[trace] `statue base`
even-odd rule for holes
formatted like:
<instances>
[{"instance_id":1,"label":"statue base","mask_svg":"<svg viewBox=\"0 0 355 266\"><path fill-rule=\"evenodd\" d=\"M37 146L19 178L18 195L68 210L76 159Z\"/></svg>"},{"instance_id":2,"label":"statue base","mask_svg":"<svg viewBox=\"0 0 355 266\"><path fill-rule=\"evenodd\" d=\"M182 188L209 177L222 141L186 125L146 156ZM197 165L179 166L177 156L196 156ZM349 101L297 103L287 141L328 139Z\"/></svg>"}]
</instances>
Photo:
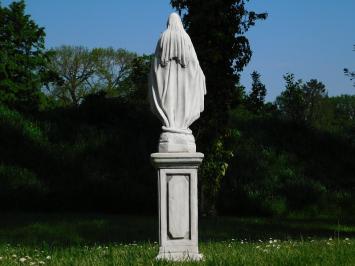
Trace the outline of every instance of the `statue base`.
<instances>
[{"instance_id":1,"label":"statue base","mask_svg":"<svg viewBox=\"0 0 355 266\"><path fill-rule=\"evenodd\" d=\"M198 212L197 175L198 167L202 162L204 155L201 153L153 153L151 156L152 162L158 172L159 213L159 253L157 259L176 261L197 261L202 259L202 255L198 252Z\"/></svg>"},{"instance_id":2,"label":"statue base","mask_svg":"<svg viewBox=\"0 0 355 266\"><path fill-rule=\"evenodd\" d=\"M201 254L196 253L196 254L186 254L179 252L181 253L173 253L159 252L158 256L155 258L158 260L177 261L199 261L203 260L203 255Z\"/></svg>"},{"instance_id":3,"label":"statue base","mask_svg":"<svg viewBox=\"0 0 355 266\"><path fill-rule=\"evenodd\" d=\"M182 152L191 153L195 153L196 151L195 137L192 134L184 133L162 132L160 136L158 149L159 153L184 153Z\"/></svg>"}]
</instances>

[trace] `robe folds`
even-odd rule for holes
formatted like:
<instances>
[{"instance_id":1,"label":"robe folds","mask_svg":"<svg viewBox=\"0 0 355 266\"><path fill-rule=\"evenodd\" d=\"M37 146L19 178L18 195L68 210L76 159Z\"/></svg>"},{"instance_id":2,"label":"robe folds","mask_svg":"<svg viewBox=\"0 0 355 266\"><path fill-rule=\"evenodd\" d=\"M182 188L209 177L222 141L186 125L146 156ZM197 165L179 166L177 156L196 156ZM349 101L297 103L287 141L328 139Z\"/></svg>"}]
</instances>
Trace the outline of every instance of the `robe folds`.
<instances>
[{"instance_id":1,"label":"robe folds","mask_svg":"<svg viewBox=\"0 0 355 266\"><path fill-rule=\"evenodd\" d=\"M206 92L205 77L200 67L197 56L190 38L183 28L180 18L177 14L173 13L169 18L167 30L163 32L158 42L155 53L154 59L152 63L149 81L149 94L152 111L156 114L163 124L163 132L191 134L189 127L195 120L199 118L200 114L204 109L204 96Z\"/></svg>"}]
</instances>

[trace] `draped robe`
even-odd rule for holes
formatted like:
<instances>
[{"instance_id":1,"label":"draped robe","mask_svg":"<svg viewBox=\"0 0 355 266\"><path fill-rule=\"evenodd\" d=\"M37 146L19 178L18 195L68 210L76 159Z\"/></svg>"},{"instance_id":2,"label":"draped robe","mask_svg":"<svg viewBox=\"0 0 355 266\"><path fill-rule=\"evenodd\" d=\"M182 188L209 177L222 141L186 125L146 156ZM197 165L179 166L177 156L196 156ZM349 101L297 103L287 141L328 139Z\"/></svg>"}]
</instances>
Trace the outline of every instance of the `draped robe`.
<instances>
[{"instance_id":1,"label":"draped robe","mask_svg":"<svg viewBox=\"0 0 355 266\"><path fill-rule=\"evenodd\" d=\"M205 77L200 67L196 53L190 38L183 28L180 18L177 14L173 13L169 17L167 30L164 31L159 40L156 47L154 59L152 63L150 75L149 89L150 101L152 110L163 123L163 132L179 133L184 134L191 134L189 127L195 120L199 118L200 114L204 109L204 95L206 94Z\"/></svg>"}]
</instances>

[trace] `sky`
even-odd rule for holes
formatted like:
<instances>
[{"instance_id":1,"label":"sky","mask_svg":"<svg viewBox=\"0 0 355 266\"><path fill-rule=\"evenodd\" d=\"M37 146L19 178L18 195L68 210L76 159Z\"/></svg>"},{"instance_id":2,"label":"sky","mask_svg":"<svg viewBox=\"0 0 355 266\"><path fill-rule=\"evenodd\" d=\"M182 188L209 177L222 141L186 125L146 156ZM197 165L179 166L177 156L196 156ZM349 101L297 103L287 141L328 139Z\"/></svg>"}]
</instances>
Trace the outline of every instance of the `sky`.
<instances>
[{"instance_id":1,"label":"sky","mask_svg":"<svg viewBox=\"0 0 355 266\"><path fill-rule=\"evenodd\" d=\"M253 55L251 61L241 74L241 83L249 90L252 71L256 70L261 74L261 78L268 91L267 100L274 101L284 88L283 74L294 73L296 78L306 81L314 78L323 82L326 86L330 96L345 94L355 94L355 89L349 79L343 73L344 68L355 69L355 52L352 47L355 43L355 0L343 0L339 1L329 0L253 0L247 5L252 11L269 13L268 20L260 21L246 34L251 44ZM123 48L141 54L152 54L161 32L165 30L167 17L173 10L170 5L170 0L26 0L27 7L26 12L31 15L37 24L45 28L47 36L46 41L47 48L56 47L62 45L82 45L90 48L99 47L106 47ZM12 0L0 0L3 5L8 5Z\"/></svg>"}]
</instances>

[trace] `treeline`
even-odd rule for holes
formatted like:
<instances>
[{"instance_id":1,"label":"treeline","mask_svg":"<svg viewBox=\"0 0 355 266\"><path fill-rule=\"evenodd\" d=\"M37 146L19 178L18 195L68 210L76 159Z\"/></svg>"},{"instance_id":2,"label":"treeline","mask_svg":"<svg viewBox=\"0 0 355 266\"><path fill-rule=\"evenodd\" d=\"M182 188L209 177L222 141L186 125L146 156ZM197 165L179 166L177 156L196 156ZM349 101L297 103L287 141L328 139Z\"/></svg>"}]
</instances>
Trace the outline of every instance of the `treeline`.
<instances>
[{"instance_id":1,"label":"treeline","mask_svg":"<svg viewBox=\"0 0 355 266\"><path fill-rule=\"evenodd\" d=\"M251 92L242 96L242 103L233 109L230 122L230 128L234 130L232 141L234 155L222 184L219 202L219 209L223 212L229 213L268 214L284 214L299 213L316 216L320 214L335 215L351 215L355 209L354 199L355 177L355 119L354 115L355 107L355 96L345 95L333 97L328 97L326 89L323 83L314 79L307 82L295 79L293 74L284 75L285 87L274 103L263 103L266 92L265 86L261 83L259 74L255 72L251 75L253 80Z\"/></svg>"},{"instance_id":2,"label":"treeline","mask_svg":"<svg viewBox=\"0 0 355 266\"><path fill-rule=\"evenodd\" d=\"M103 48L97 48L90 50L81 46L61 46L50 50L51 58L48 69L52 76L52 81L46 83L44 92L50 101L50 107L57 106L77 106L82 102L84 98L92 94L103 93L108 97L130 97L135 93L143 88L138 88L142 72L146 73L150 66L150 56L141 56L123 49Z\"/></svg>"},{"instance_id":3,"label":"treeline","mask_svg":"<svg viewBox=\"0 0 355 266\"><path fill-rule=\"evenodd\" d=\"M160 122L151 114L147 97L147 79L151 57L138 55L122 49L104 48L88 49L84 47L64 46L49 50L44 47L45 31L24 14L25 2L14 2L8 7L0 7L0 210L46 210L105 211L123 213L152 213L156 211L156 173L150 163L150 153L155 152L160 132ZM203 46L208 35L198 35L199 28L193 23L205 17L188 18L183 21L189 24L190 35L195 37L196 49L205 55L198 55L207 78L208 92L206 100L206 111L193 127L199 150L205 153L206 157L200 170L199 191L200 210L206 214L259 215L289 215L293 214L312 215L350 215L355 212L355 95L328 97L325 84L315 79L305 82L296 79L293 74L285 74L285 87L274 103L265 103L267 91L259 73L253 72L251 93L239 83L237 74L250 59L251 51L245 39L234 40L241 47L231 52L239 60L232 70L226 63L226 58L220 56L221 50ZM240 16L250 16L251 22L266 15L243 12ZM192 2L190 7L173 0L177 8L196 8ZM252 25L247 21L237 24L243 31ZM220 45L220 41L213 39L208 45ZM241 4L231 7L238 10L245 6ZM212 28L215 19L209 16ZM219 17L227 12L217 12Z\"/></svg>"}]
</instances>

